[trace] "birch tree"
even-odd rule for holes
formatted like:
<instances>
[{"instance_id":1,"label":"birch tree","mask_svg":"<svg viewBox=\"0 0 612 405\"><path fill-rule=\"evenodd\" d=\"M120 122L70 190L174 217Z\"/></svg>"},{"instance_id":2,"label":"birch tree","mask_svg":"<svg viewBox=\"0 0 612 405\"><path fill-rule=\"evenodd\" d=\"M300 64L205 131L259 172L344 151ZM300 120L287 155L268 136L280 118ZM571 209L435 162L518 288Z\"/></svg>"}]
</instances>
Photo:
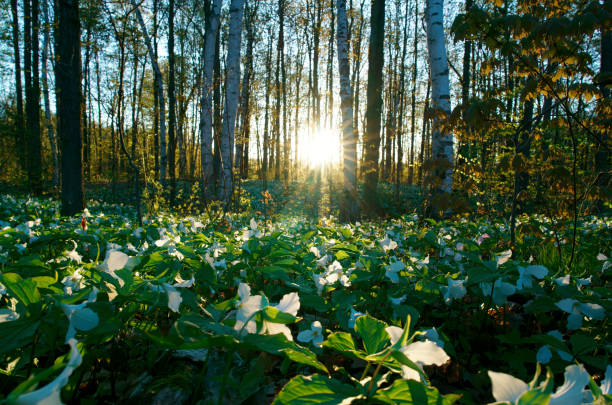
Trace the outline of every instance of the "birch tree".
<instances>
[{"instance_id":1,"label":"birch tree","mask_svg":"<svg viewBox=\"0 0 612 405\"><path fill-rule=\"evenodd\" d=\"M222 179L218 197L228 205L231 199L232 187L232 155L235 121L237 109L239 89L240 69L240 55L242 18L243 14L244 0L232 0L230 6L229 29L229 35L227 47L226 67L225 90L226 94L222 125L221 142Z\"/></svg>"},{"instance_id":2,"label":"birch tree","mask_svg":"<svg viewBox=\"0 0 612 405\"><path fill-rule=\"evenodd\" d=\"M435 191L434 195L441 193L452 193L453 142L453 137L451 133L443 129L442 122L450 113L449 68L446 52L443 22L444 0L427 0L426 12L428 58L430 70L431 86L431 105L434 115L432 127L432 144L433 174Z\"/></svg>"},{"instance_id":3,"label":"birch tree","mask_svg":"<svg viewBox=\"0 0 612 405\"><path fill-rule=\"evenodd\" d=\"M340 91L342 118L343 144L343 200L341 210L341 220L346 221L353 221L357 220L359 213L356 182L356 139L353 126L353 105L352 90L350 80L350 68L348 58L348 49L346 5L346 0L337 0L337 48L340 84Z\"/></svg>"},{"instance_id":4,"label":"birch tree","mask_svg":"<svg viewBox=\"0 0 612 405\"><path fill-rule=\"evenodd\" d=\"M200 129L201 157L203 192L205 199L208 199L210 195L210 185L212 181L213 171L212 139L213 117L212 113L213 79L213 74L215 50L215 43L219 26L219 20L221 0L212 0L212 7L209 3L204 43L203 57L204 63L202 79L202 90L200 108Z\"/></svg>"},{"instance_id":5,"label":"birch tree","mask_svg":"<svg viewBox=\"0 0 612 405\"><path fill-rule=\"evenodd\" d=\"M139 8L135 0L132 0L132 4L135 9L136 16L142 31L154 72L156 84L156 89L159 106L160 134L160 182L165 183L166 176L167 160L166 134L165 115L165 104L161 71L158 64L156 53L153 48L145 23Z\"/></svg>"}]
</instances>

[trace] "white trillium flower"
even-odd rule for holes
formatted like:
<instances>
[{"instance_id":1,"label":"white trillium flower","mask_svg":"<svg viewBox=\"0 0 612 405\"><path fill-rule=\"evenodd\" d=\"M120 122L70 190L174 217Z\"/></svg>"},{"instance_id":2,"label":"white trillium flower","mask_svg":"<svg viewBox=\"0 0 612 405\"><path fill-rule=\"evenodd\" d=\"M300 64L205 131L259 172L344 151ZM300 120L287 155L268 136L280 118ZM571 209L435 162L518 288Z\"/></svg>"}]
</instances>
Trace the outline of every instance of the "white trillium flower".
<instances>
[{"instance_id":1,"label":"white trillium flower","mask_svg":"<svg viewBox=\"0 0 612 405\"><path fill-rule=\"evenodd\" d=\"M466 280L455 280L449 277L447 280L447 286L443 286L442 289L444 292L444 301L449 306L453 299L460 299L464 297L466 293L466 289L463 284L464 284Z\"/></svg>"},{"instance_id":2,"label":"white trillium flower","mask_svg":"<svg viewBox=\"0 0 612 405\"><path fill-rule=\"evenodd\" d=\"M280 311L286 313L296 316L300 306L299 295L295 292L284 295L279 304L272 306ZM264 319L261 333L266 333L272 335L282 333L290 341L294 341L290 330L286 325L278 323L274 323Z\"/></svg>"},{"instance_id":3,"label":"white trillium flower","mask_svg":"<svg viewBox=\"0 0 612 405\"><path fill-rule=\"evenodd\" d=\"M507 262L512 256L512 249L511 251L510 249L495 255L495 259L497 266L498 267L502 265Z\"/></svg>"},{"instance_id":4,"label":"white trillium flower","mask_svg":"<svg viewBox=\"0 0 612 405\"><path fill-rule=\"evenodd\" d=\"M553 279L557 285L562 286L566 286L570 285L571 279L570 275L565 275L567 276L564 276Z\"/></svg>"},{"instance_id":5,"label":"white trillium flower","mask_svg":"<svg viewBox=\"0 0 612 405\"><path fill-rule=\"evenodd\" d=\"M548 270L546 267L539 265L530 265L526 267L518 266L519 278L517 281L516 288L519 290L532 287L533 278L542 279L548 274Z\"/></svg>"},{"instance_id":6,"label":"white trillium flower","mask_svg":"<svg viewBox=\"0 0 612 405\"><path fill-rule=\"evenodd\" d=\"M493 284L486 282L481 282L480 286L484 296L492 296L493 303L498 306L501 306L505 304L508 296L514 294L516 290L515 286L509 283L505 282L501 278L496 280Z\"/></svg>"},{"instance_id":7,"label":"white trillium flower","mask_svg":"<svg viewBox=\"0 0 612 405\"><path fill-rule=\"evenodd\" d=\"M90 294L89 293L88 299L80 304L73 305L61 303L61 307L69 321L68 330L66 336L66 343L73 339L77 330L86 331L91 330L97 326L99 322L99 318L96 312L86 307L88 303L96 301L97 297L98 289L94 286Z\"/></svg>"},{"instance_id":8,"label":"white trillium flower","mask_svg":"<svg viewBox=\"0 0 612 405\"><path fill-rule=\"evenodd\" d=\"M336 260L330 265L329 264L326 274L326 280L328 284L332 284L336 282L343 273L343 269L341 264Z\"/></svg>"},{"instance_id":9,"label":"white trillium flower","mask_svg":"<svg viewBox=\"0 0 612 405\"><path fill-rule=\"evenodd\" d=\"M64 277L61 281L64 286L64 292L69 295L76 291L78 291L85 287L85 282L84 284L82 273L81 275L82 267L74 271L72 275Z\"/></svg>"},{"instance_id":10,"label":"white trillium flower","mask_svg":"<svg viewBox=\"0 0 612 405\"><path fill-rule=\"evenodd\" d=\"M172 245L168 246L168 251L169 255L170 255L177 258L180 262L181 261L184 259L184 255L177 249L175 245Z\"/></svg>"},{"instance_id":11,"label":"white trillium flower","mask_svg":"<svg viewBox=\"0 0 612 405\"><path fill-rule=\"evenodd\" d=\"M381 240L378 241L379 244L385 253L386 253L390 250L396 249L398 246L397 242L394 241L390 239L388 235L387 236L386 234L385 239Z\"/></svg>"},{"instance_id":12,"label":"white trillium flower","mask_svg":"<svg viewBox=\"0 0 612 405\"><path fill-rule=\"evenodd\" d=\"M321 256L320 250L317 247L313 246L309 249L310 254L311 253L313 253L316 258L320 258Z\"/></svg>"},{"instance_id":13,"label":"white trillium flower","mask_svg":"<svg viewBox=\"0 0 612 405\"><path fill-rule=\"evenodd\" d=\"M557 389L550 397L549 405L565 405L578 404L582 403L585 393L584 387L588 384L590 379L589 375L582 365L571 365L566 368L564 374L565 379L564 384Z\"/></svg>"},{"instance_id":14,"label":"white trillium flower","mask_svg":"<svg viewBox=\"0 0 612 405\"><path fill-rule=\"evenodd\" d=\"M68 258L78 263L81 263L82 261L82 256L78 254L77 250L76 252L77 247L77 243L76 242L71 240L71 241L74 245L73 249L72 250L65 253L67 258Z\"/></svg>"},{"instance_id":15,"label":"white trillium flower","mask_svg":"<svg viewBox=\"0 0 612 405\"><path fill-rule=\"evenodd\" d=\"M318 294L321 295L322 292L325 285L327 285L327 280L325 276L323 275L317 274L313 274L313 279L315 283L315 285L317 289Z\"/></svg>"},{"instance_id":16,"label":"white trillium flower","mask_svg":"<svg viewBox=\"0 0 612 405\"><path fill-rule=\"evenodd\" d=\"M324 338L322 330L322 324L318 321L313 321L311 328L300 332L297 337L297 340L303 343L311 342L316 346L321 347Z\"/></svg>"},{"instance_id":17,"label":"white trillium flower","mask_svg":"<svg viewBox=\"0 0 612 405\"><path fill-rule=\"evenodd\" d=\"M0 323L2 323L12 321L19 319L19 314L12 309L10 308L1 308L0 311Z\"/></svg>"},{"instance_id":18,"label":"white trillium flower","mask_svg":"<svg viewBox=\"0 0 612 405\"><path fill-rule=\"evenodd\" d=\"M405 301L407 297L407 295L403 295L403 296L395 298L391 297L388 297L390 301L393 305L399 305Z\"/></svg>"},{"instance_id":19,"label":"white trillium flower","mask_svg":"<svg viewBox=\"0 0 612 405\"><path fill-rule=\"evenodd\" d=\"M49 405L62 404L61 399L61 390L67 383L74 370L82 363L82 357L77 347L77 342L75 339L71 339L67 342L71 349L70 354L70 358L66 366L59 376L55 378L52 382L34 391L23 394L18 397L15 402L16 405Z\"/></svg>"},{"instance_id":20,"label":"white trillium flower","mask_svg":"<svg viewBox=\"0 0 612 405\"><path fill-rule=\"evenodd\" d=\"M399 272L405 269L405 265L402 261L398 260L394 257L393 257L389 265L385 265L385 276L390 279L394 283L399 283Z\"/></svg>"},{"instance_id":21,"label":"white trillium flower","mask_svg":"<svg viewBox=\"0 0 612 405\"><path fill-rule=\"evenodd\" d=\"M1 282L0 284L0 298L1 300L2 296L6 294L7 292L6 288Z\"/></svg>"},{"instance_id":22,"label":"white trillium flower","mask_svg":"<svg viewBox=\"0 0 612 405\"><path fill-rule=\"evenodd\" d=\"M601 320L605 318L605 310L600 304L583 303L571 298L566 298L554 304L563 311L569 314L567 324L567 328L570 330L574 330L579 329L582 325L582 321L584 316L592 319Z\"/></svg>"},{"instance_id":23,"label":"white trillium flower","mask_svg":"<svg viewBox=\"0 0 612 405\"><path fill-rule=\"evenodd\" d=\"M356 311L351 307L350 316L348 321L348 325L349 329L354 329L356 321L359 317L364 316L366 314Z\"/></svg>"},{"instance_id":24,"label":"white trillium flower","mask_svg":"<svg viewBox=\"0 0 612 405\"><path fill-rule=\"evenodd\" d=\"M429 339L424 341L417 341L401 347L400 350L403 354L420 367L423 372L422 366L433 365L440 366L447 362L450 358L442 348L434 342ZM422 381L419 372L403 364L401 374L403 379L410 380ZM385 328L390 338L392 345L398 342L403 333L403 329L395 326Z\"/></svg>"},{"instance_id":25,"label":"white trillium flower","mask_svg":"<svg viewBox=\"0 0 612 405\"><path fill-rule=\"evenodd\" d=\"M582 404L585 393L584 387L589 383L589 376L582 365L571 365L565 368L565 382L550 397L549 405L573 405ZM530 390L527 383L508 374L489 371L487 371L492 383L492 392L497 403L506 403L517 404L523 394Z\"/></svg>"}]
</instances>

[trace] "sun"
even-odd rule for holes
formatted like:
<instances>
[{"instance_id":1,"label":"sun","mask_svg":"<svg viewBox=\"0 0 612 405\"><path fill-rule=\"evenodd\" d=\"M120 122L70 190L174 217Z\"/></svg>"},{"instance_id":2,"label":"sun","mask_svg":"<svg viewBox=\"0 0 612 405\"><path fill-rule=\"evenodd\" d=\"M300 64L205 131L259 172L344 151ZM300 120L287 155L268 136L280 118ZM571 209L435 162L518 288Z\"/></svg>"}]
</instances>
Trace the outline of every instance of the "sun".
<instances>
[{"instance_id":1,"label":"sun","mask_svg":"<svg viewBox=\"0 0 612 405\"><path fill-rule=\"evenodd\" d=\"M342 153L339 132L329 128L323 128L310 135L304 134L302 143L300 147L301 156L301 160L312 167L317 167L329 164L335 164L339 163L341 154Z\"/></svg>"}]
</instances>

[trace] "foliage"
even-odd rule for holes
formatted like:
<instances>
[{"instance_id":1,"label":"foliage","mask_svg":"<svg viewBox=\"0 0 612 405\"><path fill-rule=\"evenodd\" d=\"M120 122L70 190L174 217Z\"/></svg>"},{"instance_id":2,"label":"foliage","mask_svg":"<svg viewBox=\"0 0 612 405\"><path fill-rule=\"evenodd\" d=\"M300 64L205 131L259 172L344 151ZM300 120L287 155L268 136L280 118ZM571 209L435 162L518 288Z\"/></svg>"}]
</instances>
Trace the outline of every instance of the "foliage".
<instances>
[{"instance_id":1,"label":"foliage","mask_svg":"<svg viewBox=\"0 0 612 405\"><path fill-rule=\"evenodd\" d=\"M58 218L58 203L50 199L21 199L6 195L0 196L0 345L1 393L10 403L26 391L48 384L67 402L168 401L222 403L381 403L485 403L499 398L498 381L511 381L522 389L520 402L543 403L565 392L553 376L566 372L566 381L576 375L596 401L604 402L606 384L600 384L611 354L609 323L612 238L610 219L587 218L579 222L577 258L569 272L554 258L553 251L568 255L570 231L544 216L523 216L518 219L530 236L518 240L514 252L508 250L508 224L503 221L421 221L413 215L386 221L339 225L328 219L322 225L296 216L278 215L266 222L261 214L250 213L179 217L162 211L145 219L139 228L130 208L90 201L86 230L81 229L81 217ZM68 356L67 342L72 338L79 342ZM539 363L546 364L546 377L539 378ZM577 363L585 366L579 370L569 367Z\"/></svg>"}]
</instances>

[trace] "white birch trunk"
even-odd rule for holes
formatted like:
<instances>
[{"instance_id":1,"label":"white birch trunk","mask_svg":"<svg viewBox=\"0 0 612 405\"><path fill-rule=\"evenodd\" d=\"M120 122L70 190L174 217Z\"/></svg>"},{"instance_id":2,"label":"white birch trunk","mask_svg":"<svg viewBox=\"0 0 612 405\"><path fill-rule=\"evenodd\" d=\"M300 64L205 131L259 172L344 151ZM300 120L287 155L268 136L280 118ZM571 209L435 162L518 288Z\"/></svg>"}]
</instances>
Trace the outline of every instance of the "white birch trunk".
<instances>
[{"instance_id":1,"label":"white birch trunk","mask_svg":"<svg viewBox=\"0 0 612 405\"><path fill-rule=\"evenodd\" d=\"M141 13L135 0L132 0L132 5L135 9L136 15L143 34L151 62L157 81L157 90L160 109L159 108L160 136L160 183L165 184L167 164L167 151L166 136L165 113L165 104L163 90L163 82L161 72L151 42L148 32Z\"/></svg>"},{"instance_id":2,"label":"white birch trunk","mask_svg":"<svg viewBox=\"0 0 612 405\"><path fill-rule=\"evenodd\" d=\"M343 193L342 212L341 219L347 221L357 221L358 213L356 178L356 142L353 124L353 103L352 90L350 80L350 67L348 59L346 0L337 0L337 52L339 71L340 93L341 103L343 136L342 140L343 148Z\"/></svg>"},{"instance_id":3,"label":"white birch trunk","mask_svg":"<svg viewBox=\"0 0 612 405\"><path fill-rule=\"evenodd\" d=\"M444 166L444 170L434 168L439 174L441 180L437 190L450 194L452 190L453 144L453 133L442 132L441 124L450 114L449 69L446 52L443 22L443 16L444 0L427 0L426 13L428 56L430 71L432 95L431 100L434 113L432 132L432 158L435 162L434 167Z\"/></svg>"},{"instance_id":4,"label":"white birch trunk","mask_svg":"<svg viewBox=\"0 0 612 405\"><path fill-rule=\"evenodd\" d=\"M234 129L238 102L240 71L240 54L242 21L244 0L232 0L230 6L229 29L229 35L227 47L226 70L225 88L226 93L221 136L221 147L222 177L221 186L219 192L219 198L228 206L230 202L232 191L232 166Z\"/></svg>"},{"instance_id":5,"label":"white birch trunk","mask_svg":"<svg viewBox=\"0 0 612 405\"><path fill-rule=\"evenodd\" d=\"M212 113L213 81L214 56L215 52L215 43L218 29L221 4L221 0L213 0L209 20L209 26L206 28L203 55L204 67L203 66L202 88L200 108L200 130L202 181L203 192L206 199L210 198L210 191L209 187L211 183L213 174L212 135L213 118Z\"/></svg>"}]
</instances>

